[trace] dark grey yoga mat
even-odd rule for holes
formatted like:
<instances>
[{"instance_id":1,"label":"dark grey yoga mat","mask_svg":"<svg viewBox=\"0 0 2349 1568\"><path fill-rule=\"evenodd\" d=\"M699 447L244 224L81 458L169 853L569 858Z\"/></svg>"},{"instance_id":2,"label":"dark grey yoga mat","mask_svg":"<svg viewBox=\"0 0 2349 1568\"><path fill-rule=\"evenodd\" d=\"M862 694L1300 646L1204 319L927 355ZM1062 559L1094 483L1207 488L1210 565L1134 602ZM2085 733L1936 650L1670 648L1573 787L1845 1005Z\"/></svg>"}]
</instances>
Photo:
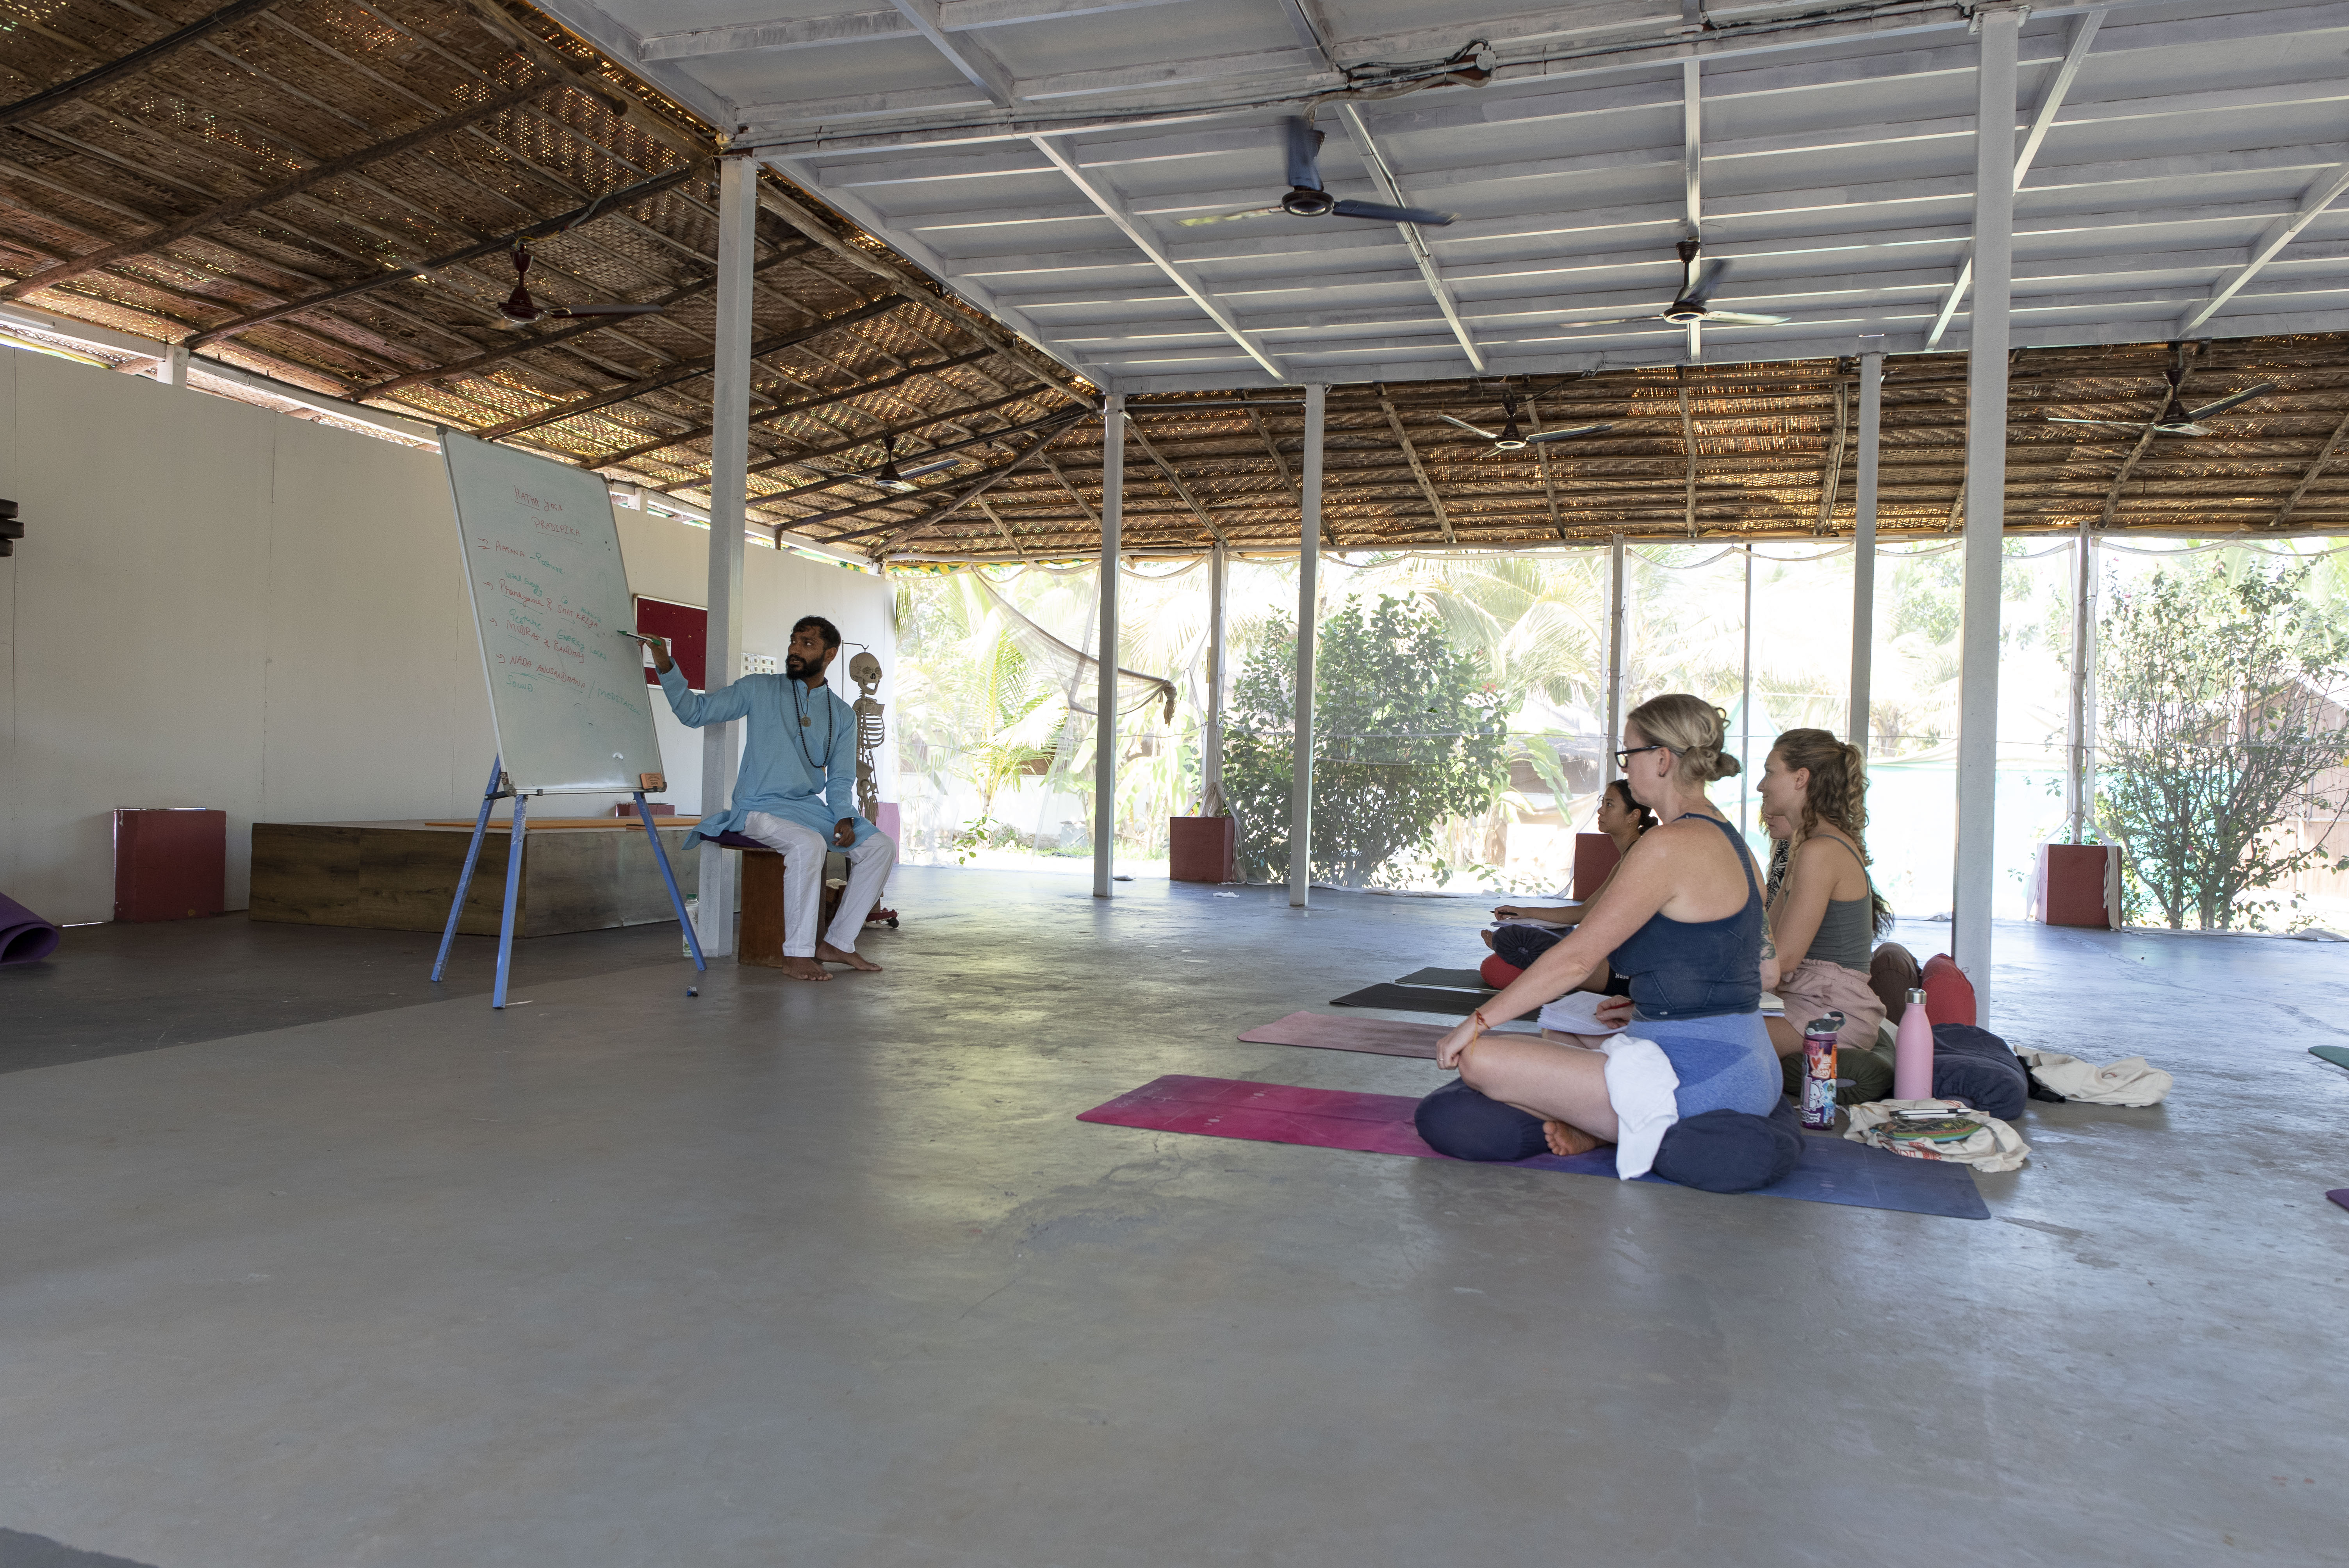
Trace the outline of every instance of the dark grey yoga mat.
<instances>
[{"instance_id":1,"label":"dark grey yoga mat","mask_svg":"<svg viewBox=\"0 0 2349 1568\"><path fill-rule=\"evenodd\" d=\"M1488 996L1489 993L1414 987L1393 984L1378 984L1331 1000L1330 1006L1386 1008L1461 1017L1470 1016Z\"/></svg>"},{"instance_id":2,"label":"dark grey yoga mat","mask_svg":"<svg viewBox=\"0 0 2349 1568\"><path fill-rule=\"evenodd\" d=\"M1468 968L1425 967L1399 978L1394 984L1404 986L1425 986L1473 990L1491 994L1493 990L1485 981L1479 970Z\"/></svg>"}]
</instances>

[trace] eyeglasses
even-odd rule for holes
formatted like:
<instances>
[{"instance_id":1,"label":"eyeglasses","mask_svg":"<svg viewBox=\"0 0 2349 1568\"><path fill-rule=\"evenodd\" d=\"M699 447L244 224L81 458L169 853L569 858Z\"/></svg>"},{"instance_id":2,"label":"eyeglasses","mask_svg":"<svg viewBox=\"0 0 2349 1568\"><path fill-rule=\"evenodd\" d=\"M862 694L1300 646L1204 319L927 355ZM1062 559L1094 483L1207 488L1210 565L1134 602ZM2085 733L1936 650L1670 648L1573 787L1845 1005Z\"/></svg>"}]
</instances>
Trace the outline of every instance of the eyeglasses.
<instances>
[{"instance_id":1,"label":"eyeglasses","mask_svg":"<svg viewBox=\"0 0 2349 1568\"><path fill-rule=\"evenodd\" d=\"M1673 749L1660 743L1637 748L1619 749L1614 753L1619 768L1622 767L1630 757L1659 749L1669 750Z\"/></svg>"}]
</instances>

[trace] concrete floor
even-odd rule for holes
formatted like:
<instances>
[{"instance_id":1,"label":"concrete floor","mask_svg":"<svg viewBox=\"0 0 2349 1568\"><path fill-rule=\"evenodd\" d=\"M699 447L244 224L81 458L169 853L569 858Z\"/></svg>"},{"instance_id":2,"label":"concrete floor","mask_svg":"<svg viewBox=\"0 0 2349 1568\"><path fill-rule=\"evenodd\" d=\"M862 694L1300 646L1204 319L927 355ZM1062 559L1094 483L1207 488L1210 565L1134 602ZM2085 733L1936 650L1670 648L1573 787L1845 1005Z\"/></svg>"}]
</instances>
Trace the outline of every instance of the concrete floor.
<instances>
[{"instance_id":1,"label":"concrete floor","mask_svg":"<svg viewBox=\"0 0 2349 1568\"><path fill-rule=\"evenodd\" d=\"M2027 1168L1981 1181L1996 1218L1978 1222L1085 1125L1075 1113L1169 1070L1414 1094L1441 1081L1424 1062L1236 1044L1240 1029L1418 965L1474 957L1475 905L1331 893L1300 915L1272 893L1133 882L1105 905L1060 880L907 867L894 895L908 923L869 943L890 973L812 987L719 964L691 1001L667 932L523 944L514 1010L418 999L429 941L219 923L77 931L49 974L0 971L0 1030L28 1053L0 1094L0 1566L654 1565L1816 1564L1950 1557L2012 1564L2340 1563L2349 1504L2349 1217L2322 1195L2349 1182L2349 1077L2302 1048L2349 1038L2349 961L2325 944L1999 929L1999 1026L2016 1042L2152 1058L2179 1080L2164 1109L2032 1106ZM1929 953L1946 926L1900 934Z\"/></svg>"}]
</instances>

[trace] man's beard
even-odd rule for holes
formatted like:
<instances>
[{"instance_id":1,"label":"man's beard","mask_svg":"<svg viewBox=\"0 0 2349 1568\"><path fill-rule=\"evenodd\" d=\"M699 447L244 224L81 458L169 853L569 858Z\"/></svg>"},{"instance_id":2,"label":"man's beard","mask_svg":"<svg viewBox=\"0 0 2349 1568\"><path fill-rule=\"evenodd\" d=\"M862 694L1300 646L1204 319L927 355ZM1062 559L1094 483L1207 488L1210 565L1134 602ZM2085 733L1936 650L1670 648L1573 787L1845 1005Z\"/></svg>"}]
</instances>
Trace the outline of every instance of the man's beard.
<instances>
[{"instance_id":1,"label":"man's beard","mask_svg":"<svg viewBox=\"0 0 2349 1568\"><path fill-rule=\"evenodd\" d=\"M809 660L796 655L786 655L784 668L788 678L804 683L821 675L822 667L820 663Z\"/></svg>"}]
</instances>

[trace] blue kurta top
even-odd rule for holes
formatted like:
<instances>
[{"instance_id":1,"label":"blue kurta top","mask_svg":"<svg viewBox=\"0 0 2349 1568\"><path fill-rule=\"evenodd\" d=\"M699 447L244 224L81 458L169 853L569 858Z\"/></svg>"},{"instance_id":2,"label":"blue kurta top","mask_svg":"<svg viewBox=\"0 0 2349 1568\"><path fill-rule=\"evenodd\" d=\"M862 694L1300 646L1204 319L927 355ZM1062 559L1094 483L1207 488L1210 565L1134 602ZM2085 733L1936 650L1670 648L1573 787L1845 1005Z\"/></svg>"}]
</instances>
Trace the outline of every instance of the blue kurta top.
<instances>
[{"instance_id":1,"label":"blue kurta top","mask_svg":"<svg viewBox=\"0 0 2349 1568\"><path fill-rule=\"evenodd\" d=\"M678 720L692 728L743 717L747 732L729 810L702 817L698 832L713 840L728 830L740 832L748 814L756 810L803 826L829 841L839 820L852 820L859 844L878 830L853 810L857 722L853 707L826 686L811 692L782 674L750 675L716 692L695 694L680 671L673 665L658 678ZM802 712L812 722L804 727L798 722Z\"/></svg>"}]
</instances>

